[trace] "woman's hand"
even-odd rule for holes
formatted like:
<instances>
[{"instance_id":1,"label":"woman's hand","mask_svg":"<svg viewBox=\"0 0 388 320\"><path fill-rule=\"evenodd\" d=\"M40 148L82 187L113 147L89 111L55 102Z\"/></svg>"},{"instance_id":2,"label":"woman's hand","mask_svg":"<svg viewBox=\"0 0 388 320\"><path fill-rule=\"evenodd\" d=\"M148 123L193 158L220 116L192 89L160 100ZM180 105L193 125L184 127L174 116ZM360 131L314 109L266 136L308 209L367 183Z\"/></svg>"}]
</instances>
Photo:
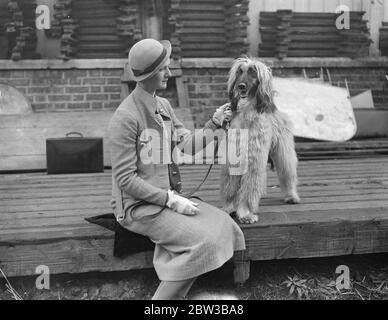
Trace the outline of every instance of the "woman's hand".
<instances>
[{"instance_id":1,"label":"woman's hand","mask_svg":"<svg viewBox=\"0 0 388 320\"><path fill-rule=\"evenodd\" d=\"M193 216L199 213L200 211L198 207L198 204L191 201L190 200L176 194L172 191L168 189L168 201L166 205L171 209L177 212L178 213L185 215Z\"/></svg>"},{"instance_id":2,"label":"woman's hand","mask_svg":"<svg viewBox=\"0 0 388 320\"><path fill-rule=\"evenodd\" d=\"M227 103L217 109L212 118L213 122L221 128L224 122L224 121L229 122L232 120L233 114L232 110L230 108L230 103Z\"/></svg>"}]
</instances>

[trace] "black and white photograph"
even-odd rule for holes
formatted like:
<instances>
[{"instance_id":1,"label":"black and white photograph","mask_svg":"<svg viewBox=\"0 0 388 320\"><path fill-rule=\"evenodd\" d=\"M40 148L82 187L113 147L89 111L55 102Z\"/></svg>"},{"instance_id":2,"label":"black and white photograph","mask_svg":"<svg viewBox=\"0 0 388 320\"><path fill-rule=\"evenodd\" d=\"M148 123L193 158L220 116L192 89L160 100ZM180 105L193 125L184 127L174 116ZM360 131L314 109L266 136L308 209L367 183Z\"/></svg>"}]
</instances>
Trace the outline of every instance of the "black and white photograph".
<instances>
[{"instance_id":1,"label":"black and white photograph","mask_svg":"<svg viewBox=\"0 0 388 320\"><path fill-rule=\"evenodd\" d=\"M260 301L338 300L368 301L388 300L388 0L0 0L0 300L120 300L141 301L140 314L147 318L213 316L235 316L242 319L260 309ZM243 303L256 300L253 309ZM172 304L179 300L186 305Z\"/></svg>"}]
</instances>

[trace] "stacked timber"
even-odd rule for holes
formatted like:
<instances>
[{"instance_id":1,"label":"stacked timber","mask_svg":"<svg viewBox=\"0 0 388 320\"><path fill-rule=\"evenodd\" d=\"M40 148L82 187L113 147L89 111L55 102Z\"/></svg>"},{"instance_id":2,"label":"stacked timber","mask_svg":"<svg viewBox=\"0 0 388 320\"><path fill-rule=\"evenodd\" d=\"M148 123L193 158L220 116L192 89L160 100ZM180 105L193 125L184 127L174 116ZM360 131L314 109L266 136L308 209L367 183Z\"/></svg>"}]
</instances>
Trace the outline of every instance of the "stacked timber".
<instances>
[{"instance_id":1,"label":"stacked timber","mask_svg":"<svg viewBox=\"0 0 388 320\"><path fill-rule=\"evenodd\" d=\"M168 22L165 31L168 36L166 36L170 39L172 46L172 58L176 59L182 56L181 42L181 36L183 33L183 24L181 20L180 11L181 0L171 0L170 4Z\"/></svg>"},{"instance_id":2,"label":"stacked timber","mask_svg":"<svg viewBox=\"0 0 388 320\"><path fill-rule=\"evenodd\" d=\"M8 7L6 2L0 2L0 59L5 59L9 58L10 54L10 48L8 44L8 37L6 31L6 24L7 26L9 22L10 24L11 16L9 10L8 12Z\"/></svg>"},{"instance_id":3,"label":"stacked timber","mask_svg":"<svg viewBox=\"0 0 388 320\"><path fill-rule=\"evenodd\" d=\"M66 60L72 58L102 59L105 58L124 58L130 47L142 37L141 28L140 11L137 0L59 0L55 7L55 19L51 33L55 37L60 37L61 41L61 58Z\"/></svg>"},{"instance_id":4,"label":"stacked timber","mask_svg":"<svg viewBox=\"0 0 388 320\"><path fill-rule=\"evenodd\" d=\"M215 57L238 56L247 51L247 31L248 19L247 15L249 0L171 0L171 4L169 14L170 33L166 34L172 41L174 55L184 57Z\"/></svg>"},{"instance_id":5,"label":"stacked timber","mask_svg":"<svg viewBox=\"0 0 388 320\"><path fill-rule=\"evenodd\" d=\"M35 51L36 49L37 39L35 31L35 9L36 5L34 1L28 0L9 0L7 5L9 20L5 25L5 33L7 34L9 51L8 51L7 58L17 61L23 58L28 59L39 58L39 55Z\"/></svg>"},{"instance_id":6,"label":"stacked timber","mask_svg":"<svg viewBox=\"0 0 388 320\"><path fill-rule=\"evenodd\" d=\"M78 0L73 5L74 11L74 15L80 22L80 27L77 33L79 41L77 47L77 58L124 58L130 47L142 37L139 2L136 0L113 0L109 1L103 0ZM93 9L93 15L89 14L91 6Z\"/></svg>"},{"instance_id":7,"label":"stacked timber","mask_svg":"<svg viewBox=\"0 0 388 320\"><path fill-rule=\"evenodd\" d=\"M341 44L336 55L340 56L353 58L364 57L369 55L369 48L372 41L370 38L370 34L369 29L367 25L367 21L363 19L365 12L362 11L358 12L350 12L350 24L349 29L343 29L338 31L341 36Z\"/></svg>"},{"instance_id":8,"label":"stacked timber","mask_svg":"<svg viewBox=\"0 0 388 320\"><path fill-rule=\"evenodd\" d=\"M247 14L249 7L249 0L225 0L225 16L226 48L226 55L232 57L237 57L248 52L249 45L247 32L247 28L249 24L249 19Z\"/></svg>"},{"instance_id":9,"label":"stacked timber","mask_svg":"<svg viewBox=\"0 0 388 320\"><path fill-rule=\"evenodd\" d=\"M369 55L370 35L367 26L367 22L362 19L364 12L350 12L350 29L337 29L336 22L340 14L330 13L300 13L289 10L279 10L276 12L260 12L260 26L261 42L259 46L259 55L263 57L276 57L280 58L291 57L336 57L340 56L353 58Z\"/></svg>"},{"instance_id":10,"label":"stacked timber","mask_svg":"<svg viewBox=\"0 0 388 320\"><path fill-rule=\"evenodd\" d=\"M121 40L124 45L124 49L122 54L126 54L133 45L133 44L142 39L141 23L140 12L137 0L121 0L121 4L118 8L121 15L116 19L118 33L117 34Z\"/></svg>"},{"instance_id":11,"label":"stacked timber","mask_svg":"<svg viewBox=\"0 0 388 320\"><path fill-rule=\"evenodd\" d=\"M59 37L61 41L60 52L59 58L61 58L64 60L68 60L76 56L77 50L76 46L78 41L76 32L79 27L78 20L73 18L73 3L76 1L68 0L59 0L54 6L55 11L53 24L51 34L54 37Z\"/></svg>"},{"instance_id":12,"label":"stacked timber","mask_svg":"<svg viewBox=\"0 0 388 320\"><path fill-rule=\"evenodd\" d=\"M380 30L380 42L379 40L380 45L381 55L384 56L388 56L388 22L383 22L383 26Z\"/></svg>"}]
</instances>

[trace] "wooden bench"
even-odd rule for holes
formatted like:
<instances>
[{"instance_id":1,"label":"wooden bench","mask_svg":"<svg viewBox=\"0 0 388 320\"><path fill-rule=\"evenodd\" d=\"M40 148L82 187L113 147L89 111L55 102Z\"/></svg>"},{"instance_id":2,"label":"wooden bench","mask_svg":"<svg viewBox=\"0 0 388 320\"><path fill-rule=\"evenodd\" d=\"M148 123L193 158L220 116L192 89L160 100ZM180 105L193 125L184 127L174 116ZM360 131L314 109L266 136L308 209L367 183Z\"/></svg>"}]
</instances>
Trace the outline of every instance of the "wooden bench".
<instances>
[{"instance_id":1,"label":"wooden bench","mask_svg":"<svg viewBox=\"0 0 388 320\"><path fill-rule=\"evenodd\" d=\"M113 232L88 223L83 218L112 212L109 204L111 189L111 170L96 174L48 175L43 171L26 173L24 169L45 169L45 137L62 136L69 131L80 131L88 135L104 136L106 126L111 116L111 112L83 113L34 114L27 116L0 116L0 169L8 171L0 175L0 266L7 276L34 275L37 265L47 265L52 273L77 273L93 271L114 271L138 269L152 267L152 252L144 252L122 259L113 257ZM297 143L298 156L309 161L301 161L299 169L299 187L302 203L293 207L283 204L275 173L269 173L268 186L268 196L262 201L260 222L252 226L241 226L246 238L247 250L234 256L235 269L234 276L236 282L242 283L248 279L250 261L293 258L303 258L383 252L388 251L388 139L339 143ZM219 166L215 166L208 179L197 195L215 206L222 206L219 195ZM202 179L207 167L200 165L186 165L181 168L185 190L192 190ZM350 157L349 150L356 151L358 158ZM105 156L105 163L109 167L109 157ZM363 158L357 150L364 150ZM29 143L34 143L34 147L29 149ZM12 169L20 172L11 173Z\"/></svg>"},{"instance_id":2,"label":"wooden bench","mask_svg":"<svg viewBox=\"0 0 388 320\"><path fill-rule=\"evenodd\" d=\"M268 182L268 196L262 201L260 222L252 226L242 226L246 238L247 252L235 256L235 281L242 283L249 277L249 262L253 260L318 257L351 254L362 254L388 251L388 157L377 158L308 161L301 162L299 170L300 178L299 189L303 202L295 207L283 204L275 174L270 172ZM85 222L83 218L110 212L111 174L108 170L104 173L49 176L42 172L0 175L0 266L8 276L33 275L37 265L48 265L52 273L78 273L92 271L112 271L138 269L152 267L152 252L142 253L122 259L112 257L113 233L105 229ZM218 179L220 167L216 166L197 196L220 207ZM196 165L182 167L183 182L187 190L195 187L204 175L204 167Z\"/></svg>"}]
</instances>

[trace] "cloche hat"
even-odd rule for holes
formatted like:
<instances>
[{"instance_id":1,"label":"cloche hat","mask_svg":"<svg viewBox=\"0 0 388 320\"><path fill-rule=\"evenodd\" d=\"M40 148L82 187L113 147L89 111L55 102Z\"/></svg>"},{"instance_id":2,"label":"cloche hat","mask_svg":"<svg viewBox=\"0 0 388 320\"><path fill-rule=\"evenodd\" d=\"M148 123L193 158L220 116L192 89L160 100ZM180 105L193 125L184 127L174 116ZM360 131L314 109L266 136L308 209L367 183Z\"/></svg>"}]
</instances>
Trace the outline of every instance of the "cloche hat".
<instances>
[{"instance_id":1,"label":"cloche hat","mask_svg":"<svg viewBox=\"0 0 388 320\"><path fill-rule=\"evenodd\" d=\"M143 39L135 44L130 50L128 56L128 62L129 70L131 78L135 81L142 81L155 75L159 69L167 60L170 57L172 49L171 44L168 40L164 40L158 41L154 39Z\"/></svg>"}]
</instances>

